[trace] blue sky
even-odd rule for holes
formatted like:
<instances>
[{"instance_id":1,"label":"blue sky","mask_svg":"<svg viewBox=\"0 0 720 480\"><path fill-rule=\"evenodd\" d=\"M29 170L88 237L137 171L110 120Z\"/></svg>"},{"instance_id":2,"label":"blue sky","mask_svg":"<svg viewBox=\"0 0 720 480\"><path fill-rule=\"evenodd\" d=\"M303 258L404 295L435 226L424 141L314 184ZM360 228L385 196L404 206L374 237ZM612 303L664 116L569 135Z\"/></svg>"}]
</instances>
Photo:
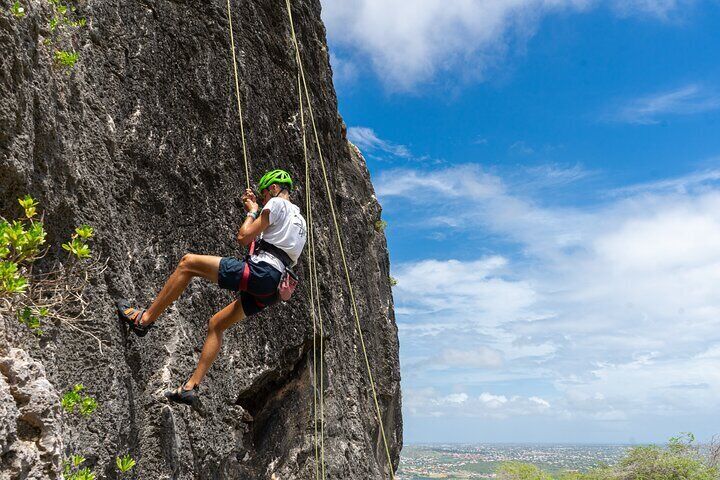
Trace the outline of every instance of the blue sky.
<instances>
[{"instance_id":1,"label":"blue sky","mask_svg":"<svg viewBox=\"0 0 720 480\"><path fill-rule=\"evenodd\" d=\"M693 431L702 439L720 433L720 143L720 2L695 0L473 0L350 0L323 4L340 107L351 137L366 157L386 221L393 275L400 281L394 291L399 332L406 441L659 442L681 431Z\"/></svg>"}]
</instances>

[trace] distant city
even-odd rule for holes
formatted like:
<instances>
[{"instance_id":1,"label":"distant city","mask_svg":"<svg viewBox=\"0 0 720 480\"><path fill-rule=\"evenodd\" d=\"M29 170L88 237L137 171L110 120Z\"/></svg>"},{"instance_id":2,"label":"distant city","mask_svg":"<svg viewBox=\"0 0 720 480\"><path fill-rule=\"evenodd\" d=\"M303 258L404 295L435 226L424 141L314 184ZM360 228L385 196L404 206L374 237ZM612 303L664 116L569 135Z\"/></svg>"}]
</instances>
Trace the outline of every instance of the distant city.
<instances>
[{"instance_id":1,"label":"distant city","mask_svg":"<svg viewBox=\"0 0 720 480\"><path fill-rule=\"evenodd\" d=\"M496 470L503 462L516 461L531 463L549 472L570 471L583 471L602 464L611 465L616 464L630 446L618 445L572 445L492 444L477 444L473 445L455 444L436 444L434 445L407 445L402 450L400 466L396 478L400 480L427 480L434 479L459 480L496 478Z\"/></svg>"}]
</instances>

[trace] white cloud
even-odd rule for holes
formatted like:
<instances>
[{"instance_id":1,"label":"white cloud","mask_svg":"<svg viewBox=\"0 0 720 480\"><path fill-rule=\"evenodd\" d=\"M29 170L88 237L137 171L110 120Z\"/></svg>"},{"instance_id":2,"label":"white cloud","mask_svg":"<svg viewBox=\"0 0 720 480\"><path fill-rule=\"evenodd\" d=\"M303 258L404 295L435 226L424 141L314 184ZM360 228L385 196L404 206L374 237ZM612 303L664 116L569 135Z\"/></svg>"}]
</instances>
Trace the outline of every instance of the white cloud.
<instances>
[{"instance_id":1,"label":"white cloud","mask_svg":"<svg viewBox=\"0 0 720 480\"><path fill-rule=\"evenodd\" d=\"M483 346L481 346L472 350L445 349L437 360L439 366L446 368L456 367L467 368L492 368L501 366L503 362L502 352Z\"/></svg>"},{"instance_id":2,"label":"white cloud","mask_svg":"<svg viewBox=\"0 0 720 480\"><path fill-rule=\"evenodd\" d=\"M366 127L355 126L348 128L347 135L348 139L361 150L372 153L377 152L387 153L393 156L404 158L411 158L412 155L406 146L393 143L379 138L373 129Z\"/></svg>"},{"instance_id":3,"label":"white cloud","mask_svg":"<svg viewBox=\"0 0 720 480\"><path fill-rule=\"evenodd\" d=\"M500 275L507 262L504 258L497 256L469 262L462 262L455 260L441 261L431 260L401 265L392 273L399 282L394 293L400 303L414 309L415 313L432 314L446 310L453 311L461 310L473 312L473 322L487 324L510 320L522 315L522 309L534 302L534 292L528 285L503 279Z\"/></svg>"},{"instance_id":4,"label":"white cloud","mask_svg":"<svg viewBox=\"0 0 720 480\"><path fill-rule=\"evenodd\" d=\"M689 409L696 413L716 411L720 404L720 374L716 364L720 353L720 191L714 172L700 172L684 177L635 186L606 199L604 204L583 208L545 207L499 178L471 164L438 171L402 170L381 176L377 187L388 208L398 198L408 214L427 211L437 197L450 203L445 210L455 218L441 228L457 233L479 231L508 240L517 247L500 255L488 254L474 260L431 259L396 265L392 274L397 277L396 303L413 311L399 317L403 345L436 360L444 356L458 366L448 370L426 369L426 380L437 386L483 388L489 381L526 378L555 390L553 397L530 395L524 401L542 406L533 396L553 404L552 414L621 421L635 414L674 414ZM482 362L484 353L476 356L462 352L480 352L480 347L492 350L502 362L502 369L490 369ZM482 401L471 397L464 408ZM414 329L415 322L422 327L427 336ZM477 361L476 376L462 370L471 370ZM498 398L484 397L485 401L503 402ZM435 404L435 414L444 410Z\"/></svg>"},{"instance_id":5,"label":"white cloud","mask_svg":"<svg viewBox=\"0 0 720 480\"><path fill-rule=\"evenodd\" d=\"M517 141L512 144L509 148L510 151L516 153L523 155L531 155L535 153L535 150L531 147L524 141L520 140L522 141Z\"/></svg>"},{"instance_id":6,"label":"white cloud","mask_svg":"<svg viewBox=\"0 0 720 480\"><path fill-rule=\"evenodd\" d=\"M479 369L496 368L502 366L504 361L502 352L498 350L481 345L475 347L462 349L448 348L444 349L440 354L429 357L423 357L412 363L403 365L406 370L412 370L416 371L462 369Z\"/></svg>"},{"instance_id":7,"label":"white cloud","mask_svg":"<svg viewBox=\"0 0 720 480\"><path fill-rule=\"evenodd\" d=\"M621 15L645 15L649 14L667 21L672 13L676 12L680 8L688 5L694 3L693 1L683 0L616 0L613 5L616 12Z\"/></svg>"},{"instance_id":8,"label":"white cloud","mask_svg":"<svg viewBox=\"0 0 720 480\"><path fill-rule=\"evenodd\" d=\"M712 188L714 183L720 181L720 170L707 170L709 171L696 172L683 176L677 178L665 179L653 182L639 184L616 189L611 192L615 196L629 195L647 193L674 193L685 194L691 189L696 189L702 187L707 187Z\"/></svg>"},{"instance_id":9,"label":"white cloud","mask_svg":"<svg viewBox=\"0 0 720 480\"><path fill-rule=\"evenodd\" d=\"M528 397L515 395L509 396L484 392L477 396L473 396L464 391L441 396L435 389L427 388L423 389L405 389L403 399L404 405L414 416L439 417L450 415L465 417L474 417L504 419L504 418L547 413L551 412L551 403L543 398L534 395Z\"/></svg>"},{"instance_id":10,"label":"white cloud","mask_svg":"<svg viewBox=\"0 0 720 480\"><path fill-rule=\"evenodd\" d=\"M608 5L620 15L648 15L665 19L692 0L616 0L609 2L594 0L455 0L450 2L442 0L347 0L323 2L323 17L332 44L343 47L369 60L376 72L390 88L405 90L434 79L438 73L459 69L461 76L479 78L516 43L522 43L533 35L542 16L564 11L582 12L596 6Z\"/></svg>"},{"instance_id":11,"label":"white cloud","mask_svg":"<svg viewBox=\"0 0 720 480\"><path fill-rule=\"evenodd\" d=\"M466 393L459 393L457 394L451 394L447 396L442 399L442 402L447 403L461 404L465 402L466 402L469 397Z\"/></svg>"},{"instance_id":12,"label":"white cloud","mask_svg":"<svg viewBox=\"0 0 720 480\"><path fill-rule=\"evenodd\" d=\"M485 392L483 392L477 399L484 404L489 408L497 409L508 403L508 399L503 395L495 395Z\"/></svg>"},{"instance_id":13,"label":"white cloud","mask_svg":"<svg viewBox=\"0 0 720 480\"><path fill-rule=\"evenodd\" d=\"M608 116L609 119L619 122L644 125L660 123L662 118L673 115L691 115L720 109L720 94L697 85L692 84L670 91L662 92L632 100L620 107Z\"/></svg>"},{"instance_id":14,"label":"white cloud","mask_svg":"<svg viewBox=\"0 0 720 480\"><path fill-rule=\"evenodd\" d=\"M346 84L352 84L357 78L359 74L358 67L352 60L337 56L337 55L332 52L330 54L330 61L333 72L333 80L336 87Z\"/></svg>"}]
</instances>

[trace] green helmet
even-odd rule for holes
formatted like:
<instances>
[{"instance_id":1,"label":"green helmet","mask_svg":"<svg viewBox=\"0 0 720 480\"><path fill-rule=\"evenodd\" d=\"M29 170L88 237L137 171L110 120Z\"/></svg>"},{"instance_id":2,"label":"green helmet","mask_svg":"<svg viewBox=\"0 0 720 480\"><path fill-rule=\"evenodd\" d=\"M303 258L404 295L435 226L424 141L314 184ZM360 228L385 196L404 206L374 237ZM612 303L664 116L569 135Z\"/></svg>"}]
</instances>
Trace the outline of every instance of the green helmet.
<instances>
[{"instance_id":1,"label":"green helmet","mask_svg":"<svg viewBox=\"0 0 720 480\"><path fill-rule=\"evenodd\" d=\"M292 187L292 180L290 176L286 171L280 169L276 169L268 172L264 175L262 177L258 183L258 191L261 192L265 189L269 188L273 184L277 184L286 185L289 191Z\"/></svg>"}]
</instances>

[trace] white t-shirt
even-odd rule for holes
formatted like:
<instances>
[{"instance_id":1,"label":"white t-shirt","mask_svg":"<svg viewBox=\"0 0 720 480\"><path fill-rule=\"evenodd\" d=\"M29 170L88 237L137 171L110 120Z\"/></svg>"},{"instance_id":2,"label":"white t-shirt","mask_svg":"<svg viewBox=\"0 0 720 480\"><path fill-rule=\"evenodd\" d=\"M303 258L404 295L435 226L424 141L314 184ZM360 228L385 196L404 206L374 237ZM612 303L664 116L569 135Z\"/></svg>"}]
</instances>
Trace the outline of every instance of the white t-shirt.
<instances>
[{"instance_id":1,"label":"white t-shirt","mask_svg":"<svg viewBox=\"0 0 720 480\"><path fill-rule=\"evenodd\" d=\"M306 222L298 207L290 201L277 197L272 197L262 209L269 211L269 225L261 234L261 238L286 252L295 265L305 245L307 236L307 227ZM270 264L281 272L285 270L284 263L268 252L260 252L250 258L255 262L262 261Z\"/></svg>"}]
</instances>

